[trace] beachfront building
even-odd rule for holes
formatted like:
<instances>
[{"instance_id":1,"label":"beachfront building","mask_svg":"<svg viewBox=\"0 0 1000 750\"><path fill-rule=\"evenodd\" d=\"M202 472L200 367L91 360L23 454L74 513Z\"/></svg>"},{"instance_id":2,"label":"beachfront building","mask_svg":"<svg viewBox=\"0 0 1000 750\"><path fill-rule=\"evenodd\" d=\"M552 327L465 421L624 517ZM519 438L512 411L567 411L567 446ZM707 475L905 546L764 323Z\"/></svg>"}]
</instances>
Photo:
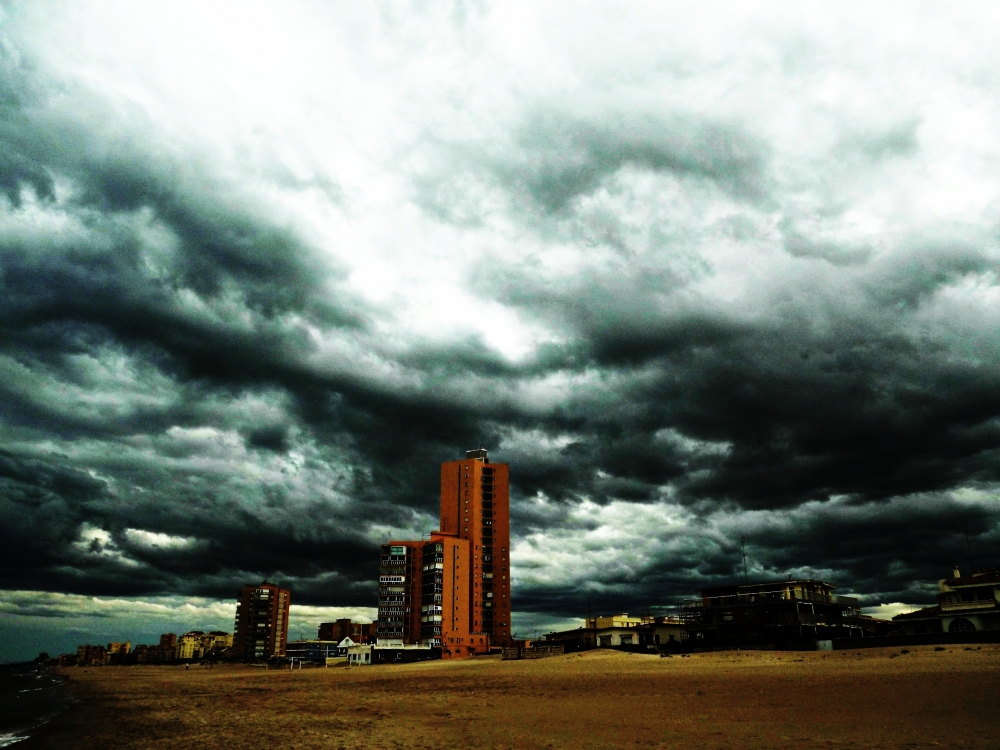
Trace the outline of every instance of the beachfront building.
<instances>
[{"instance_id":1,"label":"beachfront building","mask_svg":"<svg viewBox=\"0 0 1000 750\"><path fill-rule=\"evenodd\" d=\"M371 656L373 647L372 644L358 644L353 646L349 647L347 655L349 665L354 666L366 666L371 665L372 661Z\"/></svg>"},{"instance_id":2,"label":"beachfront building","mask_svg":"<svg viewBox=\"0 0 1000 750\"><path fill-rule=\"evenodd\" d=\"M857 598L833 595L834 586L815 579L790 580L784 581L753 583L709 588L702 590L700 599L686 602L680 615L690 640L698 646L742 647L764 646L779 647L792 642L864 636L859 605Z\"/></svg>"},{"instance_id":3,"label":"beachfront building","mask_svg":"<svg viewBox=\"0 0 1000 750\"><path fill-rule=\"evenodd\" d=\"M940 633L957 633L990 630L1000 630L1000 568L990 568L975 570L971 575L962 576L957 566L950 577L938 580L938 603L934 606L894 617L893 622L900 626L904 634L913 635Z\"/></svg>"},{"instance_id":4,"label":"beachfront building","mask_svg":"<svg viewBox=\"0 0 1000 750\"><path fill-rule=\"evenodd\" d=\"M233 646L234 634L223 631L211 631L201 636L202 658L219 657L226 653Z\"/></svg>"},{"instance_id":5,"label":"beachfront building","mask_svg":"<svg viewBox=\"0 0 1000 750\"><path fill-rule=\"evenodd\" d=\"M330 640L307 639L287 642L286 657L295 661L325 664L331 659L335 659L344 655L340 650L338 642Z\"/></svg>"},{"instance_id":6,"label":"beachfront building","mask_svg":"<svg viewBox=\"0 0 1000 750\"><path fill-rule=\"evenodd\" d=\"M181 635L177 641L175 658L179 660L189 660L200 659L202 655L202 637L205 634L201 631L191 631Z\"/></svg>"},{"instance_id":7,"label":"beachfront building","mask_svg":"<svg viewBox=\"0 0 1000 750\"><path fill-rule=\"evenodd\" d=\"M290 591L264 580L261 584L244 586L241 591L237 608L233 640L233 651L235 656L244 661L263 661L275 657L284 657L286 648L289 609L291 595Z\"/></svg>"},{"instance_id":8,"label":"beachfront building","mask_svg":"<svg viewBox=\"0 0 1000 750\"><path fill-rule=\"evenodd\" d=\"M586 628L592 631L596 646L602 648L612 648L619 647L655 650L662 645L679 644L685 632L684 625L679 618L668 616L652 616L630 617L626 614L617 614L612 616L591 618L586 621Z\"/></svg>"},{"instance_id":9,"label":"beachfront building","mask_svg":"<svg viewBox=\"0 0 1000 750\"><path fill-rule=\"evenodd\" d=\"M77 651L77 666L105 666L108 662L108 655L107 651L103 646L97 645L80 645Z\"/></svg>"},{"instance_id":10,"label":"beachfront building","mask_svg":"<svg viewBox=\"0 0 1000 750\"><path fill-rule=\"evenodd\" d=\"M545 637L547 644L562 645L565 652L571 652L599 648L615 648L627 650L655 651L672 645L679 646L686 635L683 622L676 616L629 616L626 612L612 615L595 617L586 619L582 628L548 633Z\"/></svg>"},{"instance_id":11,"label":"beachfront building","mask_svg":"<svg viewBox=\"0 0 1000 750\"><path fill-rule=\"evenodd\" d=\"M127 662L131 651L131 642L126 641L124 642L110 642L107 647L108 664L123 664Z\"/></svg>"},{"instance_id":12,"label":"beachfront building","mask_svg":"<svg viewBox=\"0 0 1000 750\"><path fill-rule=\"evenodd\" d=\"M388 647L420 646L439 650L442 658L464 657L489 652L490 648L510 645L509 516L509 467L505 464L490 464L485 448L467 452L464 460L448 462L441 465L440 530L432 532L428 540L398 540L382 546L380 560L377 644Z\"/></svg>"}]
</instances>

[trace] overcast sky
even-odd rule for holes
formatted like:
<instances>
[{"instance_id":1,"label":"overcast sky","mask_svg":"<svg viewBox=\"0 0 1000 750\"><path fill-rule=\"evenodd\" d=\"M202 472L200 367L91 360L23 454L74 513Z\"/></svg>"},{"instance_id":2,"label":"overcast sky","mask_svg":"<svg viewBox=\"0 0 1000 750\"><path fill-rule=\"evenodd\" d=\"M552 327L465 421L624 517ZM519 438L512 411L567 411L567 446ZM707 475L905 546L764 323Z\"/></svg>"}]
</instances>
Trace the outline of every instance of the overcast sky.
<instances>
[{"instance_id":1,"label":"overcast sky","mask_svg":"<svg viewBox=\"0 0 1000 750\"><path fill-rule=\"evenodd\" d=\"M958 566L1000 563L1000 19L995 4L499 3L52 3L0 2L0 548L3 659L29 657L40 648L231 624L238 587L269 576L293 589L293 636L336 614L370 615L376 603L377 545L391 538L418 538L437 526L439 464L481 444L511 468L514 630L545 629L595 611L648 611L742 577L741 536L752 580L816 575L882 612L933 602L937 579Z\"/></svg>"}]
</instances>

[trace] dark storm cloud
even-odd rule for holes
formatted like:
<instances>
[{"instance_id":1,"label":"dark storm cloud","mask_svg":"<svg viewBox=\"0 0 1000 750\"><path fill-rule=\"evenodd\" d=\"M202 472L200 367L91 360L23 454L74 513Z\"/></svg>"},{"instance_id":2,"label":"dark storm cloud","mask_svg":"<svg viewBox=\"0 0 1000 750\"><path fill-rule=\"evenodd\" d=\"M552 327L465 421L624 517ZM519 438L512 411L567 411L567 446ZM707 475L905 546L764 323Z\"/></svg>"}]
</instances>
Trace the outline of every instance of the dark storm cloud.
<instances>
[{"instance_id":1,"label":"dark storm cloud","mask_svg":"<svg viewBox=\"0 0 1000 750\"><path fill-rule=\"evenodd\" d=\"M654 79L666 102L634 104L595 83L586 97L527 95L504 125L436 132L426 143L391 144L384 162L366 152L376 140L354 121L321 121L324 138L342 127L352 134L331 165L285 165L281 136L256 133L233 151L257 155L234 168L210 147L186 149L148 109L47 73L42 62L6 41L0 48L0 491L2 559L8 588L86 594L231 596L240 584L269 575L292 585L296 603L374 606L376 545L395 535L424 535L436 522L439 463L481 443L512 467L515 607L570 617L594 609L654 607L741 575L743 535L755 578L814 573L871 602L927 602L930 583L961 556L967 533L980 563L992 561L1000 520L993 505L1000 482L1000 345L990 311L999 271L992 223L953 222L901 232L911 215L854 216L893 202L875 192L916 181L929 148L927 118L904 113L868 120L819 107L823 116L768 130L750 107L666 101L683 76ZM523 325L529 344L511 355L494 329ZM374 184L327 174L355 157ZM289 195L327 235L281 211ZM419 207L380 203L403 182ZM481 307L457 309L463 294Z\"/></svg>"}]
</instances>

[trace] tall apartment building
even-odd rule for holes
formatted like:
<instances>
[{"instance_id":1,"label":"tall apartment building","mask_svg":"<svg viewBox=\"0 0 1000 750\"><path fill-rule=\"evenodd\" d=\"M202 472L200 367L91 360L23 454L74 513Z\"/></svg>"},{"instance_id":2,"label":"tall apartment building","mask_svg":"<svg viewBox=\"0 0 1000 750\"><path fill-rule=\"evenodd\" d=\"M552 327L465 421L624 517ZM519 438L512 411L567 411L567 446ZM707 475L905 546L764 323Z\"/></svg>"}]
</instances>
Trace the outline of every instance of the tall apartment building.
<instances>
[{"instance_id":1,"label":"tall apartment building","mask_svg":"<svg viewBox=\"0 0 1000 750\"><path fill-rule=\"evenodd\" d=\"M275 584L265 581L257 585L247 585L242 588L236 614L233 641L233 654L245 661L256 661L285 656L288 620L291 594L289 590L281 588Z\"/></svg>"},{"instance_id":2,"label":"tall apartment building","mask_svg":"<svg viewBox=\"0 0 1000 750\"><path fill-rule=\"evenodd\" d=\"M509 514L509 467L505 464L489 464L487 450L467 451L465 460L442 463L441 471L440 530L432 532L429 540L390 542L381 549L379 592L378 643L384 645L418 644L442 649L443 659L488 652L490 646L510 645Z\"/></svg>"}]
</instances>

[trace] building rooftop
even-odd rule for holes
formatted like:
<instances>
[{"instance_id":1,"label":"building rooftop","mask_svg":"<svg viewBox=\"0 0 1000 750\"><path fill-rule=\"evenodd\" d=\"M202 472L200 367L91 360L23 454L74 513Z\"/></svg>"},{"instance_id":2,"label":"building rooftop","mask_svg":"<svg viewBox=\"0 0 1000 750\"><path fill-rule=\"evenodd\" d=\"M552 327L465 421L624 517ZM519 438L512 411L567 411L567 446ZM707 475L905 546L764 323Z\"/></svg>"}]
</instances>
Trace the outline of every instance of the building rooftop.
<instances>
[{"instance_id":1,"label":"building rooftop","mask_svg":"<svg viewBox=\"0 0 1000 750\"><path fill-rule=\"evenodd\" d=\"M993 568L976 569L970 576L957 576L944 579L944 583L951 588L966 586L976 586L988 584L1000 583L1000 568Z\"/></svg>"},{"instance_id":2,"label":"building rooftop","mask_svg":"<svg viewBox=\"0 0 1000 750\"><path fill-rule=\"evenodd\" d=\"M701 590L702 597L709 597L741 592L779 590L792 586L799 587L817 587L832 591L837 587L816 579L789 579L764 582L734 584L707 588Z\"/></svg>"},{"instance_id":3,"label":"building rooftop","mask_svg":"<svg viewBox=\"0 0 1000 750\"><path fill-rule=\"evenodd\" d=\"M941 611L939 605L934 605L932 606L917 610L913 612L900 614L893 617L892 620L896 621L914 619L918 619L933 618L939 616Z\"/></svg>"}]
</instances>

